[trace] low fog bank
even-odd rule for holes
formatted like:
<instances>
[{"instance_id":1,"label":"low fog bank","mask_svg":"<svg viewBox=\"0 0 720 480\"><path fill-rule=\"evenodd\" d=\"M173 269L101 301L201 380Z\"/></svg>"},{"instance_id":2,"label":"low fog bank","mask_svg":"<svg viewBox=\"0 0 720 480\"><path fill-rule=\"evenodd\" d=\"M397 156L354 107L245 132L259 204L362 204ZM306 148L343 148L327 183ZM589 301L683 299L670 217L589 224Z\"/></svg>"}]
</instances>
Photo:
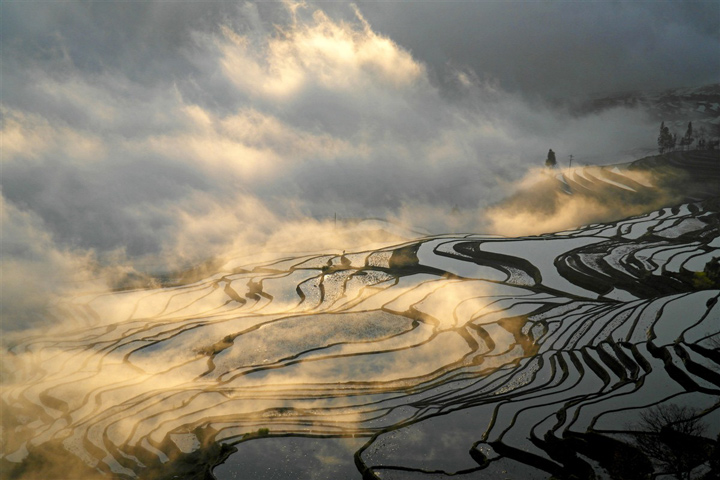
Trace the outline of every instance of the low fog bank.
<instances>
[{"instance_id":1,"label":"low fog bank","mask_svg":"<svg viewBox=\"0 0 720 480\"><path fill-rule=\"evenodd\" d=\"M34 29L4 45L3 101L0 113L3 140L2 177L2 305L3 329L31 322L54 295L118 285L130 277L152 284L151 274L176 270L226 255L258 255L263 252L342 251L403 241L408 231L434 233L517 233L483 209L510 195L529 172L542 165L549 147L554 149L562 166L571 154L607 164L623 160L617 153L639 147L653 148L657 125L640 109L618 107L579 117L568 112L526 100L466 65L449 67L442 73L450 80L441 87L431 80L430 67L392 40L376 32L359 10L348 7L341 21L313 6L294 5L278 10L246 3L238 8L223 7L196 20L188 11L154 5L152 12L182 12L174 39L145 50L136 48L143 38L125 37L109 46L107 38L118 32L102 9L93 7L79 25L68 24L88 35L81 41L47 12L40 20L57 28L46 34ZM356 219L383 218L406 229L358 227ZM124 20L145 22L143 9L129 9ZM27 22L19 5L2 8ZM90 21L102 18L110 33ZM150 56L162 47L157 66Z\"/></svg>"},{"instance_id":2,"label":"low fog bank","mask_svg":"<svg viewBox=\"0 0 720 480\"><path fill-rule=\"evenodd\" d=\"M668 168L653 170L646 169L633 171L624 179L619 177L622 187L603 182L601 174L610 169L594 168L567 168L556 170L535 169L529 172L525 178L517 184L517 190L509 197L488 208L486 212L491 230L510 236L533 235L558 232L594 223L610 222L645 213L662 207L679 203L682 198L680 193L666 187L668 177L680 182L684 177L684 172ZM594 183L585 181L586 188L581 184L575 184L573 189L566 181L583 173L583 178L595 179ZM595 172L596 178L587 172Z\"/></svg>"}]
</instances>

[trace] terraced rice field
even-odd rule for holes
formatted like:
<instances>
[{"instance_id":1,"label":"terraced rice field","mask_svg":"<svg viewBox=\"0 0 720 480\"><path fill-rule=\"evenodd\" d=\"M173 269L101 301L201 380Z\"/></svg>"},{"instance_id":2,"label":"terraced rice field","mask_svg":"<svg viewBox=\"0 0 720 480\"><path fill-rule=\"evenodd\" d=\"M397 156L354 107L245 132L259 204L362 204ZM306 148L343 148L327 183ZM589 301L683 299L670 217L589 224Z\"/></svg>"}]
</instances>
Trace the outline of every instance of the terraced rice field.
<instances>
[{"instance_id":1,"label":"terraced rice field","mask_svg":"<svg viewBox=\"0 0 720 480\"><path fill-rule=\"evenodd\" d=\"M720 425L720 290L696 290L692 277L714 256L720 256L720 207L712 200L663 209L615 223L591 225L563 233L510 239L475 235L430 237L380 250L281 258L249 265L235 260L200 282L173 287L94 294L72 298L57 306L57 316L73 317L75 328L48 332L14 343L2 358L10 379L1 393L4 417L2 466L6 478L39 478L45 472L73 472L71 478L204 478L214 465L229 457L214 473L220 478L294 478L284 468L316 472L316 478L442 478L451 473L463 478L611 477L620 459L637 455L637 424L652 407L686 406L709 430L694 440L710 453ZM637 471L660 468L641 453ZM264 455L262 468L248 464Z\"/></svg>"}]
</instances>

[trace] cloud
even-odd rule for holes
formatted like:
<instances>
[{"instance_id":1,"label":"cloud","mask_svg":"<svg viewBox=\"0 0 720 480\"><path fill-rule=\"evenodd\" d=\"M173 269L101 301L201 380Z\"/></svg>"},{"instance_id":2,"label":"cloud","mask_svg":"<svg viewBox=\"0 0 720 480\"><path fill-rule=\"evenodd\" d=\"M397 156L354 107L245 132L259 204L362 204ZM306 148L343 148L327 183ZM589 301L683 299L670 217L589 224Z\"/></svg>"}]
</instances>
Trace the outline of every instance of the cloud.
<instances>
[{"instance_id":1,"label":"cloud","mask_svg":"<svg viewBox=\"0 0 720 480\"><path fill-rule=\"evenodd\" d=\"M552 171L538 168L529 171L524 178L513 185L513 195L487 208L487 222L492 231L508 236L534 235L557 232L595 223L608 222L646 213L664 206L680 203L685 191L691 190L685 172L667 166L652 169L636 168L618 173L611 179L606 177L608 169L601 167L564 168Z\"/></svg>"},{"instance_id":2,"label":"cloud","mask_svg":"<svg viewBox=\"0 0 720 480\"><path fill-rule=\"evenodd\" d=\"M403 2L363 4L363 12L375 29L389 36L413 53L415 57L429 64L441 83L446 78L443 72L448 64L460 67L467 66L481 77L496 79L504 89L531 97L560 98L591 93L698 85L717 82L720 17L717 4L710 2L692 2L681 4L642 2L538 2L519 4L511 2L425 2L414 4Z\"/></svg>"},{"instance_id":3,"label":"cloud","mask_svg":"<svg viewBox=\"0 0 720 480\"><path fill-rule=\"evenodd\" d=\"M409 53L399 48L389 38L376 35L365 22L360 29L357 25L334 21L320 10L316 10L309 23L296 24L291 28L281 30L281 34L263 39L260 50L245 36L239 35L227 27L222 29L224 41L219 44L222 54L221 64L227 76L242 90L267 99L288 101L308 88L319 87L324 91L349 94L361 88L378 90L384 94L411 86L422 79L423 67L414 60Z\"/></svg>"},{"instance_id":4,"label":"cloud","mask_svg":"<svg viewBox=\"0 0 720 480\"><path fill-rule=\"evenodd\" d=\"M95 284L95 278L92 274L93 257L86 252L77 252L67 248L59 248L45 229L42 221L34 212L23 211L6 201L4 197L0 196L0 230L2 234L2 261L0 265L0 290L2 298L0 305L0 314L3 331L25 328L47 321L46 307L60 296L81 290Z\"/></svg>"},{"instance_id":5,"label":"cloud","mask_svg":"<svg viewBox=\"0 0 720 480\"><path fill-rule=\"evenodd\" d=\"M542 164L547 148L555 149L562 164L570 153L587 161L619 161L616 152L654 141L656 125L650 125L642 112L629 109L608 110L597 116L575 117L561 110L530 103L464 64L446 68L446 86L438 86L421 52L410 51L375 29L374 22L366 20L367 10L334 5L324 11L312 6L281 7L247 3L236 8L216 3L200 16L197 7L163 3L130 5L120 13L117 5L83 7L71 2L52 6L36 16L41 28L18 29L10 25L3 33L6 58L0 126L3 137L3 200L10 224L31 225L34 238L50 258L42 275L28 258L12 254L10 262L28 261L29 272L52 279L64 272L113 265L146 281L139 272L166 272L233 251L245 254L271 248L344 250L392 238L356 229L348 220L381 216L435 233L484 231L489 225L481 209L510 194L514 184L531 168ZM3 26L12 19L24 24L34 18L26 6L3 4ZM347 229L337 232L331 219L338 217ZM54 293L57 281L42 283ZM171 29L166 15L178 21ZM108 276L116 283L118 270Z\"/></svg>"},{"instance_id":6,"label":"cloud","mask_svg":"<svg viewBox=\"0 0 720 480\"><path fill-rule=\"evenodd\" d=\"M549 147L554 149L562 166L571 153L579 163L610 163L627 159L624 150L653 144L657 129L640 110L619 108L580 117L526 98L534 93L572 92L605 84L613 61L628 68L627 56L610 34L621 30L628 39L628 22L608 30L600 45L587 45L563 59L555 59L558 45L571 44L583 22L569 26L548 15L547 5L524 4L510 30L508 7L490 3L480 25L457 4L446 4L422 31L421 43L407 42L405 18L390 34L379 15L398 4L373 4L360 6L251 3L102 2L2 3L3 84L0 127L2 137L0 307L2 342L18 348L2 350L0 378L15 401L5 431L14 431L6 450L17 459L27 453L68 472L66 447L81 456L100 429L116 444L146 436L156 439L205 415L209 407L215 416L268 414L268 398L187 390L208 367L200 350L224 343L229 333L249 328L225 288L214 282L167 290L153 289L182 272L186 278L224 271L305 253L348 254L353 262L365 262L363 251L399 244L427 233L539 233L635 211L585 197L569 200L547 183L515 197L510 195L535 177ZM396 381L404 389L407 376L433 375L468 352L468 340L449 330L434 344L359 365L351 357L301 364L291 375L270 371L252 381L317 382L336 379ZM430 296L412 286L377 292L364 306L390 302L393 294L453 327L446 307L470 295L458 282ZM705 42L714 23L690 16L679 19L671 40ZM240 357L274 350L278 325L257 330L258 342L235 347ZM295 276L265 278L290 294L275 299L272 306L286 316L297 300ZM71 432L65 415L34 422L38 411L61 411L65 398L81 428ZM296 354L319 338L315 329L305 328L285 337L296 342ZM584 21L598 35L616 15L595 4L588 7L605 13L596 25ZM487 360L488 369L526 353L519 347ZM359 340L336 348L336 353L354 354L371 347ZM157 362L158 350L139 348L163 340L168 362ZM384 349L422 340L398 337L383 339ZM465 316L480 314L481 300L464 302ZM319 279L325 259L313 259L317 266L300 272ZM340 274L322 285L329 293L347 279ZM660 57L639 55L646 70L656 68ZM324 397L303 404L307 411L328 406ZM256 274L235 273L239 290ZM131 365L163 369L163 373L147 376ZM223 432L231 438L263 424ZM629 70L627 86L646 78ZM317 424L333 433L335 417ZM360 414L349 409L343 420L352 424ZM221 315L214 327L199 318ZM279 411L290 401L280 396L275 404ZM337 296L332 309L353 298ZM387 252L371 261L386 264ZM377 216L395 222L362 221ZM127 413L135 400L138 416ZM179 333L184 318L189 336Z\"/></svg>"}]
</instances>

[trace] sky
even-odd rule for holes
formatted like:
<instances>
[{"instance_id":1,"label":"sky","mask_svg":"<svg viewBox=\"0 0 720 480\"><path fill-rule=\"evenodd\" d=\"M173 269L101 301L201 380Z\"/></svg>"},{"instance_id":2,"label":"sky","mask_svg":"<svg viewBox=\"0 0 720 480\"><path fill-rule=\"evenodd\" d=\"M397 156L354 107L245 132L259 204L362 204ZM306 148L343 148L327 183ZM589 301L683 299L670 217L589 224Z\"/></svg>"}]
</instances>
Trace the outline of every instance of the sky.
<instances>
[{"instance_id":1,"label":"sky","mask_svg":"<svg viewBox=\"0 0 720 480\"><path fill-rule=\"evenodd\" d=\"M23 316L47 300L45 294L23 295L30 288L37 292L57 291L60 286L84 285L101 273L180 268L232 250L258 251L269 243L291 245L301 240L315 248L348 249L356 247L348 237L328 234L330 221L376 217L404 223L432 233L483 232L490 227L482 210L510 194L514 185L543 163L548 148L555 149L561 164L571 154L604 162L626 160L630 150L654 145L656 125L642 111L620 108L579 116L562 107L570 101L617 91L657 89L717 83L720 70L720 4L716 2L331 2L3 1L0 5L2 53L1 129L2 300L4 316Z\"/></svg>"}]
</instances>

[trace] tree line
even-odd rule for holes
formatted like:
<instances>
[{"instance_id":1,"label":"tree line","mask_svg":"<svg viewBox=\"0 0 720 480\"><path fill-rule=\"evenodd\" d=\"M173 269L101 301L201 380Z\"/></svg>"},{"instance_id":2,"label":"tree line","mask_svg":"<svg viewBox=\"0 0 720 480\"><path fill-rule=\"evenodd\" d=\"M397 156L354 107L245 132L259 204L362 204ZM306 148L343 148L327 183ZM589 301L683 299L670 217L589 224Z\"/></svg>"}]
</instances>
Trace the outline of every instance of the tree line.
<instances>
[{"instance_id":1,"label":"tree line","mask_svg":"<svg viewBox=\"0 0 720 480\"><path fill-rule=\"evenodd\" d=\"M689 150L696 139L698 140L696 149L705 149L714 150L720 142L707 139L707 132L705 128L701 126L697 131L693 131L692 122L689 122L685 135L678 139L677 133L671 133L663 121L660 126L659 135L657 139L658 148L660 155L666 152L675 151L678 147L681 150Z\"/></svg>"},{"instance_id":2,"label":"tree line","mask_svg":"<svg viewBox=\"0 0 720 480\"><path fill-rule=\"evenodd\" d=\"M674 151L678 148L683 151L691 149L697 139L697 143L694 149L705 150L713 150L720 146L720 140L714 140L710 138L707 131L704 126L694 131L692 122L689 122L684 136L678 138L677 133L671 133L669 129L664 122L661 122L659 134L657 140L659 154ZM557 168L557 161L555 152L550 148L545 161L545 166L550 169Z\"/></svg>"}]
</instances>

